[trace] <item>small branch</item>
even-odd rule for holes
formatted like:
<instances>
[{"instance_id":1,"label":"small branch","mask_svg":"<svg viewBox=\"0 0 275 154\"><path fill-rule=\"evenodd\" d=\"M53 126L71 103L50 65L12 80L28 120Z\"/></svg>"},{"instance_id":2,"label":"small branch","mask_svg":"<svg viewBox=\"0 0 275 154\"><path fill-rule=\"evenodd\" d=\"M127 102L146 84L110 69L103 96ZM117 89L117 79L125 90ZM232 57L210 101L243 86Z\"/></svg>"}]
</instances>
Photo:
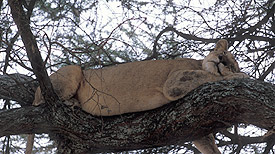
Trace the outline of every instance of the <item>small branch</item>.
<instances>
[{"instance_id":1,"label":"small branch","mask_svg":"<svg viewBox=\"0 0 275 154\"><path fill-rule=\"evenodd\" d=\"M146 58L145 60L149 60L152 59L157 58L158 55L157 48L158 43L157 43L161 36L165 33L170 31L174 32L178 35L185 39L191 40L204 42L209 43L213 43L217 42L218 39L209 39L197 37L198 36L183 33L177 30L173 27L167 27L161 31L157 36L154 42L152 53L152 55L151 56Z\"/></svg>"},{"instance_id":2,"label":"small branch","mask_svg":"<svg viewBox=\"0 0 275 154\"><path fill-rule=\"evenodd\" d=\"M15 35L16 36L13 36L8 44L8 48L7 46L5 53L6 51L5 64L3 70L3 71L5 74L9 65L9 59L11 52L13 46L19 35L18 31Z\"/></svg>"},{"instance_id":3,"label":"small branch","mask_svg":"<svg viewBox=\"0 0 275 154\"><path fill-rule=\"evenodd\" d=\"M235 134L232 134L226 130L225 130L221 132L222 134L231 139L230 143L233 144L231 143L236 144L241 144L243 145L252 144L266 142L269 140L263 136L255 137L244 136L238 135L238 138L236 138Z\"/></svg>"},{"instance_id":4,"label":"small branch","mask_svg":"<svg viewBox=\"0 0 275 154\"><path fill-rule=\"evenodd\" d=\"M257 29L261 27L263 25L268 22L269 18L271 18L274 14L275 8L275 4L273 4L272 8L271 8L267 10L267 14L259 22L253 26L250 27L246 29L241 29L235 33L236 37L232 38L228 38L228 41L233 43L228 45L230 46L236 41L241 41L247 39L248 37L252 37L255 40L262 40L267 41L274 42L274 38L267 38L263 39L263 37L259 37L254 34L256 30Z\"/></svg>"},{"instance_id":5,"label":"small branch","mask_svg":"<svg viewBox=\"0 0 275 154\"><path fill-rule=\"evenodd\" d=\"M258 79L258 80L263 81L269 73L273 71L275 68L275 62L273 62L270 66Z\"/></svg>"},{"instance_id":6,"label":"small branch","mask_svg":"<svg viewBox=\"0 0 275 154\"><path fill-rule=\"evenodd\" d=\"M274 141L269 141L268 140L267 145L265 148L265 152L264 150L263 154L269 154L270 152L270 150L274 148L274 143L275 145Z\"/></svg>"}]
</instances>

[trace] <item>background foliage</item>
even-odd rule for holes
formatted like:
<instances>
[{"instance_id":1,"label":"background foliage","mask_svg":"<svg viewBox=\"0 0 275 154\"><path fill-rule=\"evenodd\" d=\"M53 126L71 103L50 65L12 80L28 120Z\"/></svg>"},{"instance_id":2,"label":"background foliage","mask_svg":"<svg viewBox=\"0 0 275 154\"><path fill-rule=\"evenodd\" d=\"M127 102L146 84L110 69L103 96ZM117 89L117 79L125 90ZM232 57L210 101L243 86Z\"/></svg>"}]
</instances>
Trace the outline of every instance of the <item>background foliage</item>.
<instances>
[{"instance_id":1,"label":"background foliage","mask_svg":"<svg viewBox=\"0 0 275 154\"><path fill-rule=\"evenodd\" d=\"M236 57L241 66L242 71L248 74L255 79L274 83L275 79L275 31L274 0L231 0L203 1L187 0L183 1L169 0L158 0L154 1L138 0L131 1L127 0L105 0L101 1L95 0L22 0L30 25L35 36L44 59L50 73L65 65L72 64L81 65L84 69L91 68L99 68L133 61L163 59L171 59L185 57L200 59L207 55L213 48L216 41L221 38L227 39L230 45L229 49ZM0 0L0 69L2 74L18 72L32 76L33 74L21 39L11 16L7 0ZM263 153L275 153L274 144L262 143L258 140L251 140L243 136L252 137L264 135L265 130L260 130L254 126L240 125L229 129L216 135L218 144L225 153L232 151L239 153ZM0 139L1 153L21 153L23 147L21 143L25 142L25 136L10 136ZM191 143L186 143L185 146L171 146L137 151L136 153L177 153L180 149L182 153L198 152ZM41 141L46 140L43 134L43 139L39 139L36 145L38 151L46 153L52 151L53 143L40 145ZM19 106L14 102L5 99L0 105L2 110Z\"/></svg>"}]
</instances>

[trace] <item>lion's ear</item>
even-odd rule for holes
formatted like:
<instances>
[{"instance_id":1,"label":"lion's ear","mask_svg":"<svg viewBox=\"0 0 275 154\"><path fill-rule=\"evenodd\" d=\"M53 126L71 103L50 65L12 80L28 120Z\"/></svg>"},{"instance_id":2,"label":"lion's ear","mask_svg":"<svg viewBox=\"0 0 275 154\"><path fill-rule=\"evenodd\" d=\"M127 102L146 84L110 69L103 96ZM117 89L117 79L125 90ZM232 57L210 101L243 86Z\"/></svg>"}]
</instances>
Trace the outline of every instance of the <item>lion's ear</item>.
<instances>
[{"instance_id":1,"label":"lion's ear","mask_svg":"<svg viewBox=\"0 0 275 154\"><path fill-rule=\"evenodd\" d=\"M227 51L228 49L228 41L224 39L220 39L222 40L219 40L216 44L214 51Z\"/></svg>"}]
</instances>

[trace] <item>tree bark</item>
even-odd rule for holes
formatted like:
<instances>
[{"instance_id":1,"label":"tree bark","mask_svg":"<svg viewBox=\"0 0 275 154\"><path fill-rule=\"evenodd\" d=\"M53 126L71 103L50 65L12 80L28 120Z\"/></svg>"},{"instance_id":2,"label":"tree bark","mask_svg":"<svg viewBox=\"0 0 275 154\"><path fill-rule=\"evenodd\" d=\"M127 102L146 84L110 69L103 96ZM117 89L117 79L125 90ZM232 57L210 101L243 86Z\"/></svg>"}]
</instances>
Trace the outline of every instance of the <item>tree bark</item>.
<instances>
[{"instance_id":1,"label":"tree bark","mask_svg":"<svg viewBox=\"0 0 275 154\"><path fill-rule=\"evenodd\" d=\"M46 104L36 107L32 106L9 110L0 112L0 136L28 133L50 133L53 139L57 140L59 144L59 153L85 153L99 151L118 151L138 149L168 145L180 145L187 141L192 141L213 132L217 132L234 124L243 123L252 124L265 129L272 129L275 124L275 86L265 82L248 79L239 79L237 80L223 81L204 84L191 92L183 98L156 109L137 113L131 113L118 116L106 117L96 117L86 113L78 108L71 109L62 104L58 107L50 106Z\"/></svg>"},{"instance_id":2,"label":"tree bark","mask_svg":"<svg viewBox=\"0 0 275 154\"><path fill-rule=\"evenodd\" d=\"M21 0L9 0L8 3L11 9L11 13L15 23L16 24L21 37L23 42L26 49L27 55L30 61L33 71L36 76L40 86L43 95L47 103L55 102L58 100L58 96L56 95L54 91L48 75L43 61L39 50L37 44L36 40L31 30L29 19L24 10L22 5L23 1Z\"/></svg>"},{"instance_id":3,"label":"tree bark","mask_svg":"<svg viewBox=\"0 0 275 154\"><path fill-rule=\"evenodd\" d=\"M31 105L33 100L34 100L34 94L37 87L38 86L38 82L34 81L35 80L31 77L25 75L19 74L5 74L0 76L0 99L11 100L13 100L17 102L22 106L29 106Z\"/></svg>"}]
</instances>

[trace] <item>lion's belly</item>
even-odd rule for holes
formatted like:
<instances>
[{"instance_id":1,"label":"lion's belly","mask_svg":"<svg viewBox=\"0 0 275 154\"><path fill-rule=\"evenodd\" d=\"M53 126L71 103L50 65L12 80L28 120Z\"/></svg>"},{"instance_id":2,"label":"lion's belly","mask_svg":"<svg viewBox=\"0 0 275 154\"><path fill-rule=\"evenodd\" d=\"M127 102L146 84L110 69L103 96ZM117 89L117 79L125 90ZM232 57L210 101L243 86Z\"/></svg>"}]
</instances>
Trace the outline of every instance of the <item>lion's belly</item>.
<instances>
[{"instance_id":1,"label":"lion's belly","mask_svg":"<svg viewBox=\"0 0 275 154\"><path fill-rule=\"evenodd\" d=\"M87 112L94 115L109 116L132 112L136 112L148 110L156 108L168 103L170 101L164 97L161 88L153 87L148 88L147 86L145 87L138 85L133 86L132 84L119 84L107 82L108 86L104 84L98 84L94 82L90 81L90 82L85 81L81 85L78 91L77 96L81 104L82 109Z\"/></svg>"}]
</instances>

